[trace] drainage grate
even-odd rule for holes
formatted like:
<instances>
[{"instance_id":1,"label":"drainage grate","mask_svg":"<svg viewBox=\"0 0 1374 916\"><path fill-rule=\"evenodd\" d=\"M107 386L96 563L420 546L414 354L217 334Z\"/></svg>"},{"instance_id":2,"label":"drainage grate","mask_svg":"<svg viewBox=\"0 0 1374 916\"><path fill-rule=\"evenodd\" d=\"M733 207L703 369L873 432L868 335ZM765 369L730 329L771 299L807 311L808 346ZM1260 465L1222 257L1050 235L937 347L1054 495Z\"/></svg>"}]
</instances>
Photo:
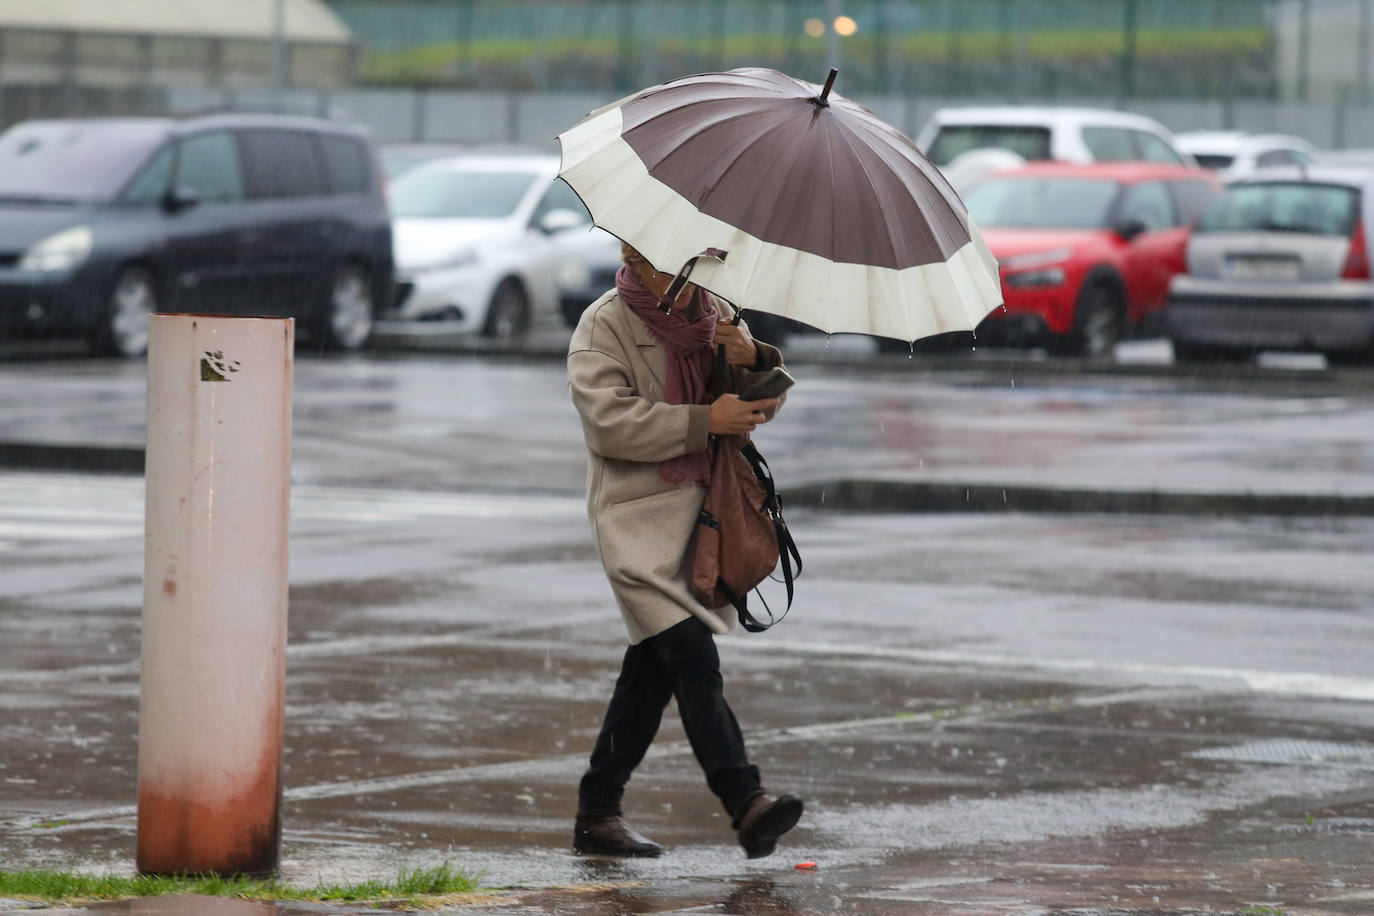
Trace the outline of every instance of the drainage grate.
<instances>
[{"instance_id":1,"label":"drainage grate","mask_svg":"<svg viewBox=\"0 0 1374 916\"><path fill-rule=\"evenodd\" d=\"M1187 756L1203 759L1272 764L1332 764L1374 769L1374 746L1367 745L1288 739L1272 739L1225 747L1210 748L1193 752Z\"/></svg>"}]
</instances>

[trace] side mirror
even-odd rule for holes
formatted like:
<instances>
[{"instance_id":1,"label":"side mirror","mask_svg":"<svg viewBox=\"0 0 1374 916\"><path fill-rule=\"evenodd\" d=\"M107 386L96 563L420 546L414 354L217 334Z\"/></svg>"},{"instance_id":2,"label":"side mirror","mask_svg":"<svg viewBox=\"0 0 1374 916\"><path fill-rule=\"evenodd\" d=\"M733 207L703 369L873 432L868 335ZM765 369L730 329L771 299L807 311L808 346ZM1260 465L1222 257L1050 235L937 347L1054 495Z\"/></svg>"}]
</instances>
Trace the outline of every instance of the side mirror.
<instances>
[{"instance_id":1,"label":"side mirror","mask_svg":"<svg viewBox=\"0 0 1374 916\"><path fill-rule=\"evenodd\" d=\"M581 227L585 225L585 220L577 213L568 209L554 209L544 214L538 221L537 225L540 231L550 235L559 232Z\"/></svg>"},{"instance_id":2,"label":"side mirror","mask_svg":"<svg viewBox=\"0 0 1374 916\"><path fill-rule=\"evenodd\" d=\"M1137 218L1128 218L1117 222L1115 228L1115 232L1125 241L1130 241L1147 231L1148 227L1144 220Z\"/></svg>"},{"instance_id":3,"label":"side mirror","mask_svg":"<svg viewBox=\"0 0 1374 916\"><path fill-rule=\"evenodd\" d=\"M179 185L169 189L162 199L162 206L167 212L175 214L196 206L200 201L200 194L194 187Z\"/></svg>"}]
</instances>

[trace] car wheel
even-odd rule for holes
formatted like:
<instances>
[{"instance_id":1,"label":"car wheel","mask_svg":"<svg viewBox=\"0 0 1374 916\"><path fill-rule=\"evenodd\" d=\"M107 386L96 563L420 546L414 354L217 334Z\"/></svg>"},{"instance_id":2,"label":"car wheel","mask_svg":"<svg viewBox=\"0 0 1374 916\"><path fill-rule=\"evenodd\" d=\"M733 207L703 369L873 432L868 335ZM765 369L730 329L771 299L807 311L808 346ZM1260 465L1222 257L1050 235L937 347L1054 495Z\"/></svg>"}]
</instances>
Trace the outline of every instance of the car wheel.
<instances>
[{"instance_id":1,"label":"car wheel","mask_svg":"<svg viewBox=\"0 0 1374 916\"><path fill-rule=\"evenodd\" d=\"M527 332L530 320L528 299L521 283L513 278L507 278L500 283L493 295L489 305L483 331L483 336L499 339L509 339Z\"/></svg>"},{"instance_id":2,"label":"car wheel","mask_svg":"<svg viewBox=\"0 0 1374 916\"><path fill-rule=\"evenodd\" d=\"M151 315L156 311L158 294L155 280L151 272L141 267L128 267L119 272L113 285L108 299L105 317L92 342L97 353L128 358L141 357L147 353Z\"/></svg>"},{"instance_id":3,"label":"car wheel","mask_svg":"<svg viewBox=\"0 0 1374 916\"><path fill-rule=\"evenodd\" d=\"M1115 287L1103 282L1097 282L1089 285L1081 292L1075 310L1075 323L1071 338L1071 351L1080 356L1094 359L1109 358L1122 335L1124 319L1121 298Z\"/></svg>"},{"instance_id":4,"label":"car wheel","mask_svg":"<svg viewBox=\"0 0 1374 916\"><path fill-rule=\"evenodd\" d=\"M320 329L325 348L333 350L356 350L366 342L372 332L374 317L374 304L368 274L358 265L347 265L340 268L334 276Z\"/></svg>"}]
</instances>

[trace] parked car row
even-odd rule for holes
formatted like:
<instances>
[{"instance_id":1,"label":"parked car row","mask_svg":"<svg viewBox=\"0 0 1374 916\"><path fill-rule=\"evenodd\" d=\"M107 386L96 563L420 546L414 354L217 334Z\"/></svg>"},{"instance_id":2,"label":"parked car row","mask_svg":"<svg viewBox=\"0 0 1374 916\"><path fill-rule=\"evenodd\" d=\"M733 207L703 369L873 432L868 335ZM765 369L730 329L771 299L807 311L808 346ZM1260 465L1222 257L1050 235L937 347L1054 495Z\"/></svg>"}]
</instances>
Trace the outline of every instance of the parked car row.
<instances>
[{"instance_id":1,"label":"parked car row","mask_svg":"<svg viewBox=\"0 0 1374 916\"><path fill-rule=\"evenodd\" d=\"M322 349L355 350L368 341L377 318L453 319L453 330L501 337L519 335L544 316L555 322L594 299L618 255L618 243L598 229L574 193L557 178L558 156L511 151L485 157L452 147L404 148L387 158L395 178L389 186L375 149L362 128L316 118L238 114L171 118L107 118L28 121L0 133L0 337L56 336L85 338L95 352L134 358L146 352L151 314L161 311L296 317L300 338Z\"/></svg>"},{"instance_id":2,"label":"parked car row","mask_svg":"<svg viewBox=\"0 0 1374 916\"><path fill-rule=\"evenodd\" d=\"M323 349L358 349L379 320L420 323L450 332L513 339L545 320L574 324L583 308L614 283L620 243L593 224L580 199L558 176L558 156L531 150L413 143L375 150L363 129L322 119L240 114L190 117L30 121L0 134L0 335L80 334L99 352L135 357L147 350L149 317L155 310L297 317L302 338ZM1302 348L1350 359L1374 357L1374 288L1369 272L1374 154L1348 151L1339 165L1297 137L1221 132L1174 134L1148 118L1121 112L1026 107L949 108L936 114L917 140L961 192L999 262L1005 304L976 330L982 342L1043 345L1057 352L1105 357L1123 336L1148 330L1168 334L1180 359L1244 355L1262 348ZM783 337L796 326L758 314L750 320L763 339Z\"/></svg>"},{"instance_id":3,"label":"parked car row","mask_svg":"<svg viewBox=\"0 0 1374 916\"><path fill-rule=\"evenodd\" d=\"M1324 154L1299 137L1231 131L1170 134L1162 125L1137 115L1093 110L983 107L942 110L923 130L919 143L961 193L999 261L1005 305L976 329L979 341L1041 344L1055 351L1104 356L1124 333L1157 330L1171 338L1177 360L1245 357L1263 349L1314 349L1336 360L1374 360L1374 286L1369 275L1374 157L1367 150Z\"/></svg>"}]
</instances>

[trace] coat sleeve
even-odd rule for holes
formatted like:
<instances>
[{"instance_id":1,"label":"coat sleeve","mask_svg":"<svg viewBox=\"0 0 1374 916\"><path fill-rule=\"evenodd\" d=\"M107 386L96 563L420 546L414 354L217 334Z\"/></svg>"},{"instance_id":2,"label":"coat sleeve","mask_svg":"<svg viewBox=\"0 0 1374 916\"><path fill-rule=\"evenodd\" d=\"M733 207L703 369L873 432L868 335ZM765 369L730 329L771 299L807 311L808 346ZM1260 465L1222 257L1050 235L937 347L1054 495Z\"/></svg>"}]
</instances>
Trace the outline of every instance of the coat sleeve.
<instances>
[{"instance_id":1,"label":"coat sleeve","mask_svg":"<svg viewBox=\"0 0 1374 916\"><path fill-rule=\"evenodd\" d=\"M753 367L731 366L733 390L740 391L745 389L751 375L777 367L784 367L783 356L779 348L754 338L757 354ZM764 410L765 420L772 420L785 403L787 398L787 391L780 396L777 406Z\"/></svg>"},{"instance_id":2,"label":"coat sleeve","mask_svg":"<svg viewBox=\"0 0 1374 916\"><path fill-rule=\"evenodd\" d=\"M651 401L640 396L634 386L631 372L621 356L604 349L572 349L568 358L569 381L572 398L582 423L586 444L591 451L606 458L646 462L658 462L704 450L708 444L710 405L677 405Z\"/></svg>"}]
</instances>

